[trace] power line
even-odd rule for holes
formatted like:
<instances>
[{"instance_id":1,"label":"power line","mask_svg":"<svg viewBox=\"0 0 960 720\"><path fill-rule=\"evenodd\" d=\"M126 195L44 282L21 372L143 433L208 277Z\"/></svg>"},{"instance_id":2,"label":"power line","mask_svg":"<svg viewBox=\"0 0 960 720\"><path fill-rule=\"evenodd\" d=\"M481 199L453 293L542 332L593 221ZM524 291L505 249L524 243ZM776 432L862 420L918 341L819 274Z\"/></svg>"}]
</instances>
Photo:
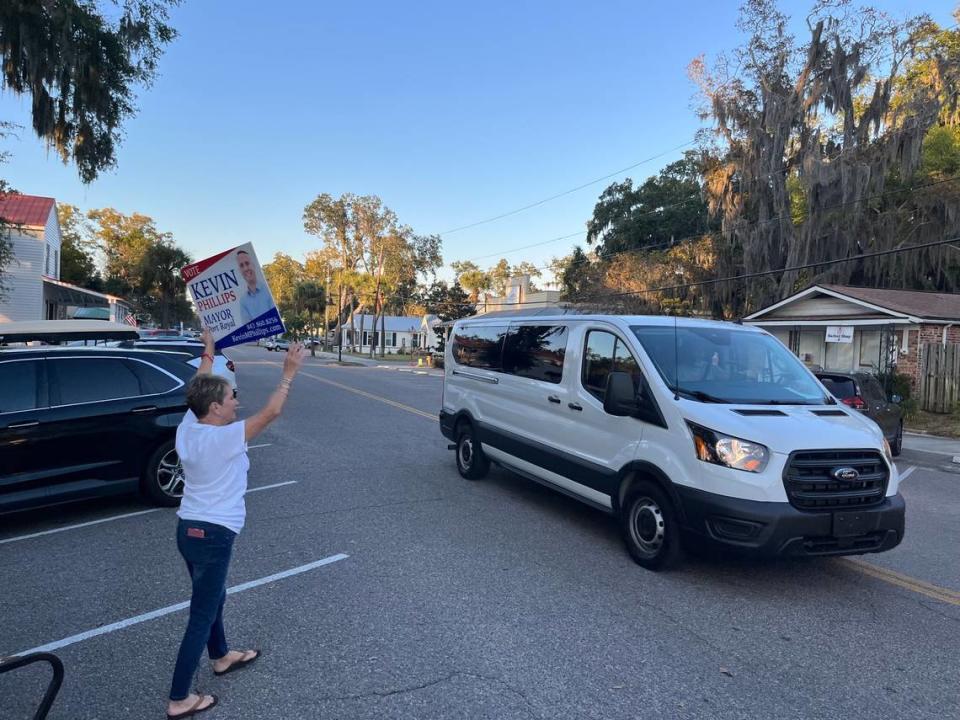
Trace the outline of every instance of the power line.
<instances>
[{"instance_id":1,"label":"power line","mask_svg":"<svg viewBox=\"0 0 960 720\"><path fill-rule=\"evenodd\" d=\"M960 174L935 181L887 191L824 207L819 210L827 211L841 208L886 196L910 192L960 180ZM622 255L641 253L661 249L672 248L690 241L699 240L708 235L716 236L721 234L720 231L708 231L703 233L669 241L665 241L657 244L615 251L603 256L602 261ZM789 215L782 215L747 223L745 227L754 227L764 224L791 219ZM536 266L535 270L550 270L555 269L553 265ZM570 262L573 266L588 264L593 261L587 257L587 260L576 263ZM891 210L879 214L884 215L897 211Z\"/></svg>"},{"instance_id":2,"label":"power line","mask_svg":"<svg viewBox=\"0 0 960 720\"><path fill-rule=\"evenodd\" d=\"M770 270L747 273L687 283L614 293L604 296L604 299L615 297L624 297L659 292L673 291L734 281L739 281L813 268L896 254L947 245L960 241L960 236L952 238L885 250L863 253L846 257L812 262ZM527 305L543 305L543 301L526 301L515 303L497 303L511 308ZM469 302L455 303L450 302L432 303L433 306L458 307L465 304L472 305L480 304ZM406 302L415 300L415 298L395 296L392 298Z\"/></svg>"},{"instance_id":3,"label":"power line","mask_svg":"<svg viewBox=\"0 0 960 720\"><path fill-rule=\"evenodd\" d=\"M447 235L505 218L539 206L551 201L565 196L586 188L597 183L617 176L642 165L665 156L685 147L692 145L695 141L691 140L626 167L604 176L590 181L578 186L527 205L498 215L441 232L440 235Z\"/></svg>"}]
</instances>

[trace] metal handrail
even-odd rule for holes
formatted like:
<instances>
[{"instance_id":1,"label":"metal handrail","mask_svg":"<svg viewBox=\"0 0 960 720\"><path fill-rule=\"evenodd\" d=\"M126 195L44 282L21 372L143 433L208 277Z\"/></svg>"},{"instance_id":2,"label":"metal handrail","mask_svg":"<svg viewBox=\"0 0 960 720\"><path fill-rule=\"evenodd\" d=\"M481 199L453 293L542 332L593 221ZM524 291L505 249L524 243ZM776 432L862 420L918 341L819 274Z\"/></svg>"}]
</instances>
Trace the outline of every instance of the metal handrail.
<instances>
[{"instance_id":1,"label":"metal handrail","mask_svg":"<svg viewBox=\"0 0 960 720\"><path fill-rule=\"evenodd\" d=\"M52 705L62 685L64 674L63 662L56 656L50 653L33 653L25 656L13 656L0 659L0 674L28 665L38 662L46 662L50 664L53 674L39 707L33 716L34 720L44 720L47 716Z\"/></svg>"}]
</instances>

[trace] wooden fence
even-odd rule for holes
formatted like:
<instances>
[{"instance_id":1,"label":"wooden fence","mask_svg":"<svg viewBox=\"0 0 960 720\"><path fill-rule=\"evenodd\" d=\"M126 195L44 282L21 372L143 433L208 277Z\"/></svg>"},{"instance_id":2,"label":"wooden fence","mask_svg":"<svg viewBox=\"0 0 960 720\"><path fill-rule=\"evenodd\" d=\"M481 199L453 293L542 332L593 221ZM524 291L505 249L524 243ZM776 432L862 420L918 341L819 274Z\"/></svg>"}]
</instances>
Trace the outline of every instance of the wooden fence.
<instances>
[{"instance_id":1,"label":"wooden fence","mask_svg":"<svg viewBox=\"0 0 960 720\"><path fill-rule=\"evenodd\" d=\"M922 350L919 383L919 399L921 409L932 412L945 413L953 411L960 402L960 344L924 344Z\"/></svg>"}]
</instances>

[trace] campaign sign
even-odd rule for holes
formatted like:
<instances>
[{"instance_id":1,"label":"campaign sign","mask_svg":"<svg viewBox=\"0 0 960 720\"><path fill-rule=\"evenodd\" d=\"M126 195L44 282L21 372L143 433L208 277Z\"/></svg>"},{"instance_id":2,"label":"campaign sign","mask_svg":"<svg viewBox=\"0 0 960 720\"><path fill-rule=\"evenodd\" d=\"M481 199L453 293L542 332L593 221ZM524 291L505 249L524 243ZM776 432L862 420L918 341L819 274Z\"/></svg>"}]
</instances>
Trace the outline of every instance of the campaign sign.
<instances>
[{"instance_id":1,"label":"campaign sign","mask_svg":"<svg viewBox=\"0 0 960 720\"><path fill-rule=\"evenodd\" d=\"M215 339L216 348L221 349L284 333L285 329L251 243L247 243L185 267L181 272L196 306L203 326L210 329Z\"/></svg>"}]
</instances>

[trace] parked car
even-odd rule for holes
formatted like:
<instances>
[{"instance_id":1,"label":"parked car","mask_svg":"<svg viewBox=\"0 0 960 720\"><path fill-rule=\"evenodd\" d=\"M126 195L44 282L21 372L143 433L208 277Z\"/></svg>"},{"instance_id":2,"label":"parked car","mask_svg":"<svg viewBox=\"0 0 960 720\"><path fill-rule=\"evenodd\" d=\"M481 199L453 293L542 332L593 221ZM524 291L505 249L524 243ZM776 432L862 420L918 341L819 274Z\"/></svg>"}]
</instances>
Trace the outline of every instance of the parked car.
<instances>
[{"instance_id":1,"label":"parked car","mask_svg":"<svg viewBox=\"0 0 960 720\"><path fill-rule=\"evenodd\" d=\"M179 353L134 349L95 347L41 347L2 350L0 359L0 512L137 490L156 505L175 506L182 495L183 475L174 446L176 429L186 409L185 388L196 369Z\"/></svg>"},{"instance_id":2,"label":"parked car","mask_svg":"<svg viewBox=\"0 0 960 720\"><path fill-rule=\"evenodd\" d=\"M289 341L281 339L273 339L266 344L266 349L269 351L287 351L289 348Z\"/></svg>"},{"instance_id":3,"label":"parked car","mask_svg":"<svg viewBox=\"0 0 960 720\"><path fill-rule=\"evenodd\" d=\"M788 556L844 555L886 551L903 539L905 507L890 446L874 422L836 401L792 353L772 336L757 328L702 320L659 317L557 314L529 315L507 311L457 321L446 349L440 430L451 442L459 474L472 481L484 477L491 462L617 516L628 552L639 565L656 570L678 562L683 546L709 545L754 554Z\"/></svg>"},{"instance_id":4,"label":"parked car","mask_svg":"<svg viewBox=\"0 0 960 720\"><path fill-rule=\"evenodd\" d=\"M901 398L897 396L888 397L877 378L871 374L858 372L854 373L818 371L814 374L830 392L844 404L856 410L877 423L890 445L894 456L901 455L903 432L903 412L900 406Z\"/></svg>"},{"instance_id":5,"label":"parked car","mask_svg":"<svg viewBox=\"0 0 960 720\"><path fill-rule=\"evenodd\" d=\"M199 368L204 350L204 343L192 340L182 340L172 341L164 339L162 340L136 341L127 341L119 343L120 347L134 348L164 352L185 354L189 356L188 364L195 368ZM227 357L220 351L216 351L214 355L214 361L212 372L227 379L233 388L237 388L234 362Z\"/></svg>"}]
</instances>

